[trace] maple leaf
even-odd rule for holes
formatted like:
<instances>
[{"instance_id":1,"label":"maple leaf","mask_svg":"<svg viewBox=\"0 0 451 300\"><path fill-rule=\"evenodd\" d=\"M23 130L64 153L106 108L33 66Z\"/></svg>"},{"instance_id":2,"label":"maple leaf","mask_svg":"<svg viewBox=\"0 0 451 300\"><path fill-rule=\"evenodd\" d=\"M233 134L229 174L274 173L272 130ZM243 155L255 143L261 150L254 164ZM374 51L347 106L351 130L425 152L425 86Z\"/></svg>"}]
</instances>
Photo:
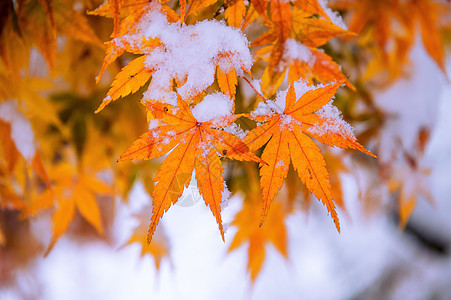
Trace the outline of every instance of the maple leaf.
<instances>
[{"instance_id":1,"label":"maple leaf","mask_svg":"<svg viewBox=\"0 0 451 300\"><path fill-rule=\"evenodd\" d=\"M318 0L297 0L292 3L298 8L303 11L313 15L315 14L320 16L328 20L330 20L330 18L324 10L324 9Z\"/></svg>"},{"instance_id":2,"label":"maple leaf","mask_svg":"<svg viewBox=\"0 0 451 300\"><path fill-rule=\"evenodd\" d=\"M139 138L126 152L121 155L119 160L139 159L146 160L161 156L172 150L163 162L154 179L156 184L152 193L153 201L152 216L148 234L148 242L150 242L159 220L172 204L176 203L182 194L185 187L189 184L193 170L195 170L197 183L200 193L216 219L223 241L224 235L220 213L224 187L223 170L218 154L224 157L240 160L261 162L238 137L221 129L235 121L240 115L219 116L209 120L197 120L193 115L187 103L178 95L178 111L173 115L175 108L163 103L148 104L148 108L154 116L161 120L162 125L150 130Z\"/></svg>"},{"instance_id":3,"label":"maple leaf","mask_svg":"<svg viewBox=\"0 0 451 300\"><path fill-rule=\"evenodd\" d=\"M350 126L339 117L338 110L329 103L338 88L344 81L315 88L306 86L303 82L296 82L291 85L287 93L280 94L275 102L261 102L254 112L250 114L250 118L258 122L265 122L249 132L243 140L252 152L266 144L265 148L261 157L267 164L261 166L260 170L263 205L261 223L262 225L268 213L271 202L282 186L284 178L287 176L290 159L299 176L310 192L314 194L326 206L334 221L338 231L340 231L339 222L332 195L328 172L325 165L325 161L318 147L310 137L314 138L320 142L330 146L355 149L365 153L370 156L374 156L357 142L351 131Z\"/></svg>"},{"instance_id":4,"label":"maple leaf","mask_svg":"<svg viewBox=\"0 0 451 300\"><path fill-rule=\"evenodd\" d=\"M334 154L326 149L321 149L326 163L329 174L329 180L331 187L331 193L335 204L342 209L342 211L346 212L345 202L343 196L341 181L340 176L343 173L350 173L342 161L344 157L341 155ZM286 189L285 194L288 210L292 211L297 207L295 206L298 194L301 194L301 210L308 214L312 203L311 199L311 195L305 185L299 184L299 178L294 169L290 167L285 182Z\"/></svg>"},{"instance_id":5,"label":"maple leaf","mask_svg":"<svg viewBox=\"0 0 451 300\"><path fill-rule=\"evenodd\" d=\"M169 253L168 240L161 226L156 230L154 239L152 243L147 243L147 232L148 228L145 222L148 218L147 214L142 213L134 215L139 222L139 225L134 229L132 234L128 242L123 246L134 244L139 244L141 248L141 256L150 255L154 258L156 269L159 270L161 262L164 257L168 257ZM142 211L149 211L147 206L142 209Z\"/></svg>"},{"instance_id":6,"label":"maple leaf","mask_svg":"<svg viewBox=\"0 0 451 300\"><path fill-rule=\"evenodd\" d=\"M288 61L288 82L290 83L302 79L313 85L315 79L320 82L325 84L339 80L343 80L347 86L355 91L355 87L349 81L343 73L340 66L332 60L332 58L323 52L315 48L306 46L292 39L286 41L287 50L284 55L284 61Z\"/></svg>"},{"instance_id":7,"label":"maple leaf","mask_svg":"<svg viewBox=\"0 0 451 300\"><path fill-rule=\"evenodd\" d=\"M441 22L440 21L440 15L444 16L448 16L451 11L451 7L449 3L447 4L431 0L412 0L405 3L406 9L407 21L415 20L419 23L421 30L421 35L424 46L429 55L434 59L443 72L446 74L445 57L445 49L442 37L440 31ZM410 25L413 31L416 25L413 21Z\"/></svg>"},{"instance_id":8,"label":"maple leaf","mask_svg":"<svg viewBox=\"0 0 451 300\"><path fill-rule=\"evenodd\" d=\"M17 108L17 102L13 101L5 101L0 104L0 129L0 138L1 144L0 149L2 169L0 176L6 177L4 184L5 200L12 199L16 199L19 197L7 196L16 194L10 187L8 178L17 169L17 165L23 161L30 177L31 177L34 171L47 186L50 185L47 173L43 164L41 155L39 150L35 149L34 142L34 133L28 121ZM29 137L23 138L20 134L26 134ZM4 194L0 192L0 195Z\"/></svg>"},{"instance_id":9,"label":"maple leaf","mask_svg":"<svg viewBox=\"0 0 451 300\"><path fill-rule=\"evenodd\" d=\"M100 212L94 195L113 195L112 189L93 175L85 172L78 174L72 166L66 163L62 163L51 169L49 173L49 177L52 183L52 188L46 190L34 198L30 209L33 214L45 208L54 206L55 210L52 217L53 231L52 238L45 255L49 253L59 238L68 228L75 214L75 209L77 209L85 220L94 227L99 234L103 235L103 227Z\"/></svg>"},{"instance_id":10,"label":"maple leaf","mask_svg":"<svg viewBox=\"0 0 451 300\"><path fill-rule=\"evenodd\" d=\"M443 40L440 33L441 21L441 16L449 15L450 5L439 1L429 0L418 0L398 1L384 0L378 1L366 0L360 1L336 0L332 2L332 7L348 11L349 15L349 30L360 34L360 44L370 47L374 44L373 51L375 56L369 63L367 67L367 74L364 76L366 80L383 71L389 71L389 82L403 74L403 65L408 62L408 54L414 44L417 31L420 27L423 44L426 50L446 75L444 63L445 54Z\"/></svg>"},{"instance_id":11,"label":"maple leaf","mask_svg":"<svg viewBox=\"0 0 451 300\"><path fill-rule=\"evenodd\" d=\"M231 243L228 250L230 252L247 243L248 263L247 268L250 273L252 281L255 281L262 268L266 253L265 247L267 243L272 243L279 252L286 258L288 258L287 241L287 236L286 227L284 222L285 212L281 204L277 202L273 204L272 212L267 221L267 226L259 227L259 218L258 218L261 193L259 187L259 183L257 170L252 166L245 166L246 174L245 188L246 192L242 207L235 217L231 225L236 226L238 230Z\"/></svg>"},{"instance_id":12,"label":"maple leaf","mask_svg":"<svg viewBox=\"0 0 451 300\"><path fill-rule=\"evenodd\" d=\"M434 196L430 193L431 189L429 178L431 172L431 168L427 166L421 158L422 154L417 152L412 154L404 150L403 149L402 158L390 165L385 167L384 173L389 174L388 182L388 186L390 193L398 193L399 226L402 231L405 227L416 206L419 196L422 196L427 199L430 204L434 204Z\"/></svg>"},{"instance_id":13,"label":"maple leaf","mask_svg":"<svg viewBox=\"0 0 451 300\"><path fill-rule=\"evenodd\" d=\"M264 33L252 43L252 47L268 45L254 53L255 57L264 61L269 61L262 76L262 90L267 95L273 95L282 83L288 66L291 71L290 82L303 78L309 81L315 79L323 83L327 83L346 79L346 85L353 89L352 85L343 74L340 67L326 54L314 48L322 45L334 37L342 35L347 36L354 34L334 24L322 9L320 5L312 6L314 3L298 3L293 9L289 3L281 3L277 1L271 1L271 11L272 15L271 28ZM312 15L317 14L324 18L317 18ZM304 8L309 9L304 12Z\"/></svg>"},{"instance_id":14,"label":"maple leaf","mask_svg":"<svg viewBox=\"0 0 451 300\"><path fill-rule=\"evenodd\" d=\"M218 70L218 79L221 89L234 98L237 76L244 71L248 73L251 66L252 59L248 47L248 41L239 29L229 27L222 23L215 21L207 21L181 27L177 24L170 21L159 3L151 3L145 6L146 10L138 20L134 20L135 24L129 32L122 37L117 37L110 42L100 75L117 57L126 51L144 55L132 61L117 74L111 88L96 112L100 111L109 103L136 91L151 79L148 88L144 95L143 102L161 101L175 105L176 101L174 80L177 86L176 91L189 103L213 84L215 77L215 70Z\"/></svg>"}]
</instances>

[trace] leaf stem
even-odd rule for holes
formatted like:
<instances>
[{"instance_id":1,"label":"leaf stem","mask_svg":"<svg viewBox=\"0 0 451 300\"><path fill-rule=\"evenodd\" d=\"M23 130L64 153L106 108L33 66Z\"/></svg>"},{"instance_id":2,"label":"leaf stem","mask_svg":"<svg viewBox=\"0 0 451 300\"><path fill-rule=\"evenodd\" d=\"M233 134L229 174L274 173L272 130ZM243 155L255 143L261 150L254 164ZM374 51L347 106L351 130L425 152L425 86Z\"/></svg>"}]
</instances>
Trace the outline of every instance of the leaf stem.
<instances>
[{"instance_id":1,"label":"leaf stem","mask_svg":"<svg viewBox=\"0 0 451 300\"><path fill-rule=\"evenodd\" d=\"M196 0L193 0L190 4L190 5L187 12L186 13L184 17L183 23L185 23L188 15L190 13L192 6L195 1Z\"/></svg>"},{"instance_id":2,"label":"leaf stem","mask_svg":"<svg viewBox=\"0 0 451 300\"><path fill-rule=\"evenodd\" d=\"M253 85L245 76L240 77L243 78L251 87L264 101L265 101L269 100L263 96Z\"/></svg>"}]
</instances>

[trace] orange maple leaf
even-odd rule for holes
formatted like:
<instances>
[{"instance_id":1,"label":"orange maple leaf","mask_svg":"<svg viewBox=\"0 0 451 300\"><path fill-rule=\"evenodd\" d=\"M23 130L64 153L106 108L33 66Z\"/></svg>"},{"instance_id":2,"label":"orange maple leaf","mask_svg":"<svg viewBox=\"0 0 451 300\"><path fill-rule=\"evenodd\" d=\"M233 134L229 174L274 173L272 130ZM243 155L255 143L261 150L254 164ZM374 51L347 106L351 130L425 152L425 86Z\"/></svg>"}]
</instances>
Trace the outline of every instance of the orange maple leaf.
<instances>
[{"instance_id":1,"label":"orange maple leaf","mask_svg":"<svg viewBox=\"0 0 451 300\"><path fill-rule=\"evenodd\" d=\"M77 172L70 164L64 163L53 168L50 173L50 178L53 184L52 189L48 189L34 199L30 209L33 214L44 208L55 206L55 210L52 217L53 231L52 239L48 247L45 255L47 255L61 235L65 233L74 217L76 207L85 220L93 226L100 235L104 234L100 211L96 201L95 195L113 195L112 189L107 185L96 178L93 174L85 173L77 174Z\"/></svg>"},{"instance_id":2,"label":"orange maple leaf","mask_svg":"<svg viewBox=\"0 0 451 300\"><path fill-rule=\"evenodd\" d=\"M403 1L381 0L377 1L369 0L336 0L332 2L332 7L339 9L347 10L349 15L349 30L360 34L360 40L366 42L370 47L374 45L374 59L369 63L366 78L372 77L377 73L388 70L391 80L403 74L402 66L408 62L408 55L415 42L415 36L420 28L424 48L436 62L445 74L445 49L440 31L443 22L451 11L449 3L432 0L411 0Z\"/></svg>"},{"instance_id":3,"label":"orange maple leaf","mask_svg":"<svg viewBox=\"0 0 451 300\"><path fill-rule=\"evenodd\" d=\"M252 151L266 145L261 158L268 164L261 166L260 170L263 205L261 224L262 225L268 213L271 202L282 186L284 179L287 175L291 156L291 161L299 176L310 192L314 193L317 198L322 201L329 211L338 231L340 231L339 222L333 199L329 177L324 158L320 152L319 148L310 137L330 146L337 146L343 148L352 148L363 152L370 156L374 156L361 145L357 141L345 122L333 114L332 106L328 104L343 81L311 89L298 81L291 85L285 96L279 96L277 103L261 102L257 108L249 117L255 121L264 123L251 130L243 140ZM304 90L308 90L297 100L297 94L301 94ZM277 107L278 103L285 106L284 109ZM301 91L295 93L295 87ZM328 112L326 108L332 111Z\"/></svg>"},{"instance_id":4,"label":"orange maple leaf","mask_svg":"<svg viewBox=\"0 0 451 300\"><path fill-rule=\"evenodd\" d=\"M256 51L255 57L264 61L269 61L262 76L262 90L268 95L273 95L282 83L288 66L291 71L289 82L303 78L311 81L315 79L323 83L333 82L339 80L345 80L346 85L353 89L352 85L346 78L337 64L326 54L314 48L323 45L332 38L342 35L348 36L352 33L334 24L316 1L303 2L297 1L293 9L290 4L277 1L271 1L272 21L268 24L272 27L264 33L252 43L252 47L268 45ZM317 14L323 18L317 18L312 15Z\"/></svg>"},{"instance_id":5,"label":"orange maple leaf","mask_svg":"<svg viewBox=\"0 0 451 300\"><path fill-rule=\"evenodd\" d=\"M244 0L230 0L231 4L228 5L226 9L224 14L230 26L240 27L241 24L243 20L243 18L246 13L246 6L244 2Z\"/></svg>"},{"instance_id":6,"label":"orange maple leaf","mask_svg":"<svg viewBox=\"0 0 451 300\"><path fill-rule=\"evenodd\" d=\"M161 120L162 125L150 130L144 134L124 153L120 156L120 160L137 159L142 159L146 160L161 156L172 150L162 164L154 179L156 184L152 194L153 198L153 212L148 234L148 242L150 242L159 220L172 204L176 203L182 194L185 187L189 184L193 170L195 171L198 188L205 202L210 208L217 221L223 240L224 236L220 212L224 187L223 170L218 154L224 157L240 160L261 162L238 137L221 129L235 121L241 115L232 115L214 118L208 121L199 122L193 115L187 103L178 96L178 111L173 115L175 108L162 103L149 104L148 108L152 114Z\"/></svg>"},{"instance_id":7,"label":"orange maple leaf","mask_svg":"<svg viewBox=\"0 0 451 300\"><path fill-rule=\"evenodd\" d=\"M117 74L111 88L96 112L100 111L111 102L135 92L150 80L148 91L144 94L143 102L149 102L160 101L175 104L174 81L177 87L177 91L189 103L214 83L214 73L217 68L218 80L221 90L233 98L236 92L237 72L244 71L248 73L251 65L252 59L247 46L247 40L239 30L228 27L222 23L210 21L210 25L222 31L224 35L218 34L217 47L212 48L203 55L197 55L196 48L210 38L211 34L205 30L205 23L200 22L182 27L176 24L161 4L154 2L144 7L148 10L139 12L143 15L129 21L133 23L125 32L123 36L117 37L110 41L106 56L99 77L110 64L126 51L131 53L143 55L132 61ZM150 17L166 19L156 26L151 33L143 29L153 23L148 21ZM172 61L176 59L183 63L177 64ZM234 43L232 47L229 43L227 39ZM128 24L126 18L122 22Z\"/></svg>"},{"instance_id":8,"label":"orange maple leaf","mask_svg":"<svg viewBox=\"0 0 451 300\"><path fill-rule=\"evenodd\" d=\"M263 265L266 253L265 245L270 242L285 258L288 258L287 239L287 233L284 221L285 211L280 203L273 203L272 212L267 221L268 226L258 227L259 218L258 217L259 212L258 207L261 204L259 200L261 195L259 187L259 183L257 169L252 166L245 166L246 170L246 194L241 211L237 213L231 225L236 226L238 230L231 243L228 250L230 252L236 249L247 242L249 242L247 246L248 254L248 263L247 268L250 273L252 281L255 281Z\"/></svg>"},{"instance_id":9,"label":"orange maple leaf","mask_svg":"<svg viewBox=\"0 0 451 300\"><path fill-rule=\"evenodd\" d=\"M132 234L129 240L124 246L134 244L138 244L141 248L141 256L150 255L154 258L156 269L159 270L162 259L169 256L169 250L168 239L164 232L164 228L160 226L155 232L155 236L152 243L148 244L147 241L147 229L148 229L144 220L147 220L149 216L145 213L140 213L133 216L139 221L139 225L134 229ZM142 210L147 212L148 205Z\"/></svg>"}]
</instances>

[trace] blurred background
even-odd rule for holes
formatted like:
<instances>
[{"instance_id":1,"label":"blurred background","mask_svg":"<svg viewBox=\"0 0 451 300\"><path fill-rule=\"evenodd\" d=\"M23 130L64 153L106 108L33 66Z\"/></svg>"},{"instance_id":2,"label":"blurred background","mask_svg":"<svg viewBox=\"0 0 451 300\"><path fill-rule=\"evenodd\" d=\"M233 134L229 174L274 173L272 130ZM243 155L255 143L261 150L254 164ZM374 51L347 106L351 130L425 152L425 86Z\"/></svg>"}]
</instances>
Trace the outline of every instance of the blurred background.
<instances>
[{"instance_id":1,"label":"blurred background","mask_svg":"<svg viewBox=\"0 0 451 300\"><path fill-rule=\"evenodd\" d=\"M95 84L105 55L105 44L114 30L112 19L86 14L103 3L95 0L1 1L0 9L0 299L320 299L451 299L451 218L451 173L451 94L449 53L451 16L449 2L428 0L382 1L318 1L325 10L330 7L343 16L344 26L356 35L335 38L318 47L342 67L343 72L355 88L341 87L334 102L354 129L359 142L379 157L374 159L358 153L323 147L340 218L341 234L337 232L324 206L306 191L291 168L285 183L272 205L267 221L259 228L260 204L257 166L223 159L225 179L232 195L222 207L222 218L226 232L223 243L215 221L193 181L176 204L163 216L150 246L145 243L151 212L152 181L163 159L116 163L117 158L147 129L145 108L139 102L146 87L109 106L99 114L93 114L106 94L115 74L135 56L131 54L122 55ZM252 109L259 96L240 78L236 98L237 113ZM187 19L188 24L211 17L224 3L220 0ZM267 68L267 61L255 47L250 49L257 59L252 70L254 78L260 78ZM267 25L260 16L244 31L253 42ZM239 119L240 128L249 129L253 125ZM178 11L178 1L170 1L167 5ZM339 16L330 19L338 26ZM287 88L287 77L280 88ZM322 82L318 75L312 82Z\"/></svg>"}]
</instances>

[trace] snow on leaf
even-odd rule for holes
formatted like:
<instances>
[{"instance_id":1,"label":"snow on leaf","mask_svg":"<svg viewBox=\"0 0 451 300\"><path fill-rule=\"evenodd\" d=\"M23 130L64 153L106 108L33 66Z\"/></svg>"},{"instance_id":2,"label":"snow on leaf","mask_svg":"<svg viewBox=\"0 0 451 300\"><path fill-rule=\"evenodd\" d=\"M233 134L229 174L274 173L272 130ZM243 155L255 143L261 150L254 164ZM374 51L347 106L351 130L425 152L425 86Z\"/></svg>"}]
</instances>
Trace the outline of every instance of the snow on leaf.
<instances>
[{"instance_id":1,"label":"snow on leaf","mask_svg":"<svg viewBox=\"0 0 451 300\"><path fill-rule=\"evenodd\" d=\"M142 135L125 153L121 155L120 160L137 159L150 159L164 154L173 149L164 161L154 179L156 184L152 193L153 199L152 216L148 234L149 243L160 219L172 204L176 203L191 180L191 174L195 168L198 188L205 202L209 207L216 219L223 239L224 235L220 213L224 186L221 163L218 155L241 160L261 162L238 137L221 129L236 120L240 115L232 115L231 104L225 106L220 113L214 112L210 113L204 109L209 107L209 105L195 109L193 114L186 101L178 96L178 110L170 109L162 104L149 105L148 109L161 120L161 125ZM226 95L208 95L205 100L207 104L211 101L230 101Z\"/></svg>"},{"instance_id":2,"label":"snow on leaf","mask_svg":"<svg viewBox=\"0 0 451 300\"><path fill-rule=\"evenodd\" d=\"M332 23L330 17L321 9L319 4L315 2L316 8L311 6L315 3L299 3L292 8L289 2L271 1L271 11L272 15L271 28L265 32L252 43L252 47L272 44L258 50L255 54L256 58L269 62L262 76L262 89L267 96L273 95L283 82L287 68L289 66L289 82L303 78L313 83L314 79L324 83L328 83L340 80L346 79L339 66L326 54L315 48L324 44L331 39L337 36L350 36L354 34ZM319 14L320 10L329 17L315 17L313 11ZM350 88L354 88L347 79L346 83ZM307 7L307 11L302 9Z\"/></svg>"},{"instance_id":3,"label":"snow on leaf","mask_svg":"<svg viewBox=\"0 0 451 300\"><path fill-rule=\"evenodd\" d=\"M149 4L144 8L148 9L133 23L132 30L113 40L110 44L102 71L119 55L126 51L145 54L140 58L144 63L143 71L146 75L146 81L143 75L137 79L129 77L133 75L130 68L125 67L117 76L112 88L134 82L140 83L134 85L134 89L128 88L124 92L120 91L107 94L113 98L108 99L99 107L98 111L112 101L131 92L135 92L138 86L141 86L152 76L148 89L143 98L143 102L153 102L157 101L168 102L167 98L172 99L173 81L177 83L177 92L186 100L190 102L206 89L213 84L217 67L219 66L221 89L233 97L236 78L242 71L249 72L252 63L252 59L248 47L248 41L239 29L227 26L223 23L213 20L206 20L192 25L180 26L180 24L169 22L159 2ZM119 46L119 51L113 48ZM225 85L224 79L228 81Z\"/></svg>"},{"instance_id":4,"label":"snow on leaf","mask_svg":"<svg viewBox=\"0 0 451 300\"><path fill-rule=\"evenodd\" d=\"M317 87L312 87L300 82L294 82L286 93L284 111L279 113L273 112L271 116L265 115L264 120L259 114L250 114L250 118L264 123L249 132L243 141L247 144L252 151L261 147L267 142L261 158L268 164L261 166L260 170L263 205L261 224L263 223L268 213L270 205L275 196L282 187L284 178L287 176L290 159L299 176L310 192L314 194L326 206L334 221L338 231L340 231L339 223L331 191L328 172L325 165L325 161L318 146L312 141L309 135L328 145L357 149L369 155L373 155L356 142L355 138L349 131L349 127L343 125L343 121L336 114L328 115L322 119L315 113L328 103L335 93L337 89L343 82ZM331 127L320 135L311 133L314 129L321 130L321 120L326 120Z\"/></svg>"},{"instance_id":5,"label":"snow on leaf","mask_svg":"<svg viewBox=\"0 0 451 300\"><path fill-rule=\"evenodd\" d=\"M135 92L147 82L152 75L152 71L146 68L144 64L145 56L140 56L142 57L137 58L124 67L116 76L107 95L104 99L99 107L96 111L96 113L100 112L105 106L119 98Z\"/></svg>"}]
</instances>

